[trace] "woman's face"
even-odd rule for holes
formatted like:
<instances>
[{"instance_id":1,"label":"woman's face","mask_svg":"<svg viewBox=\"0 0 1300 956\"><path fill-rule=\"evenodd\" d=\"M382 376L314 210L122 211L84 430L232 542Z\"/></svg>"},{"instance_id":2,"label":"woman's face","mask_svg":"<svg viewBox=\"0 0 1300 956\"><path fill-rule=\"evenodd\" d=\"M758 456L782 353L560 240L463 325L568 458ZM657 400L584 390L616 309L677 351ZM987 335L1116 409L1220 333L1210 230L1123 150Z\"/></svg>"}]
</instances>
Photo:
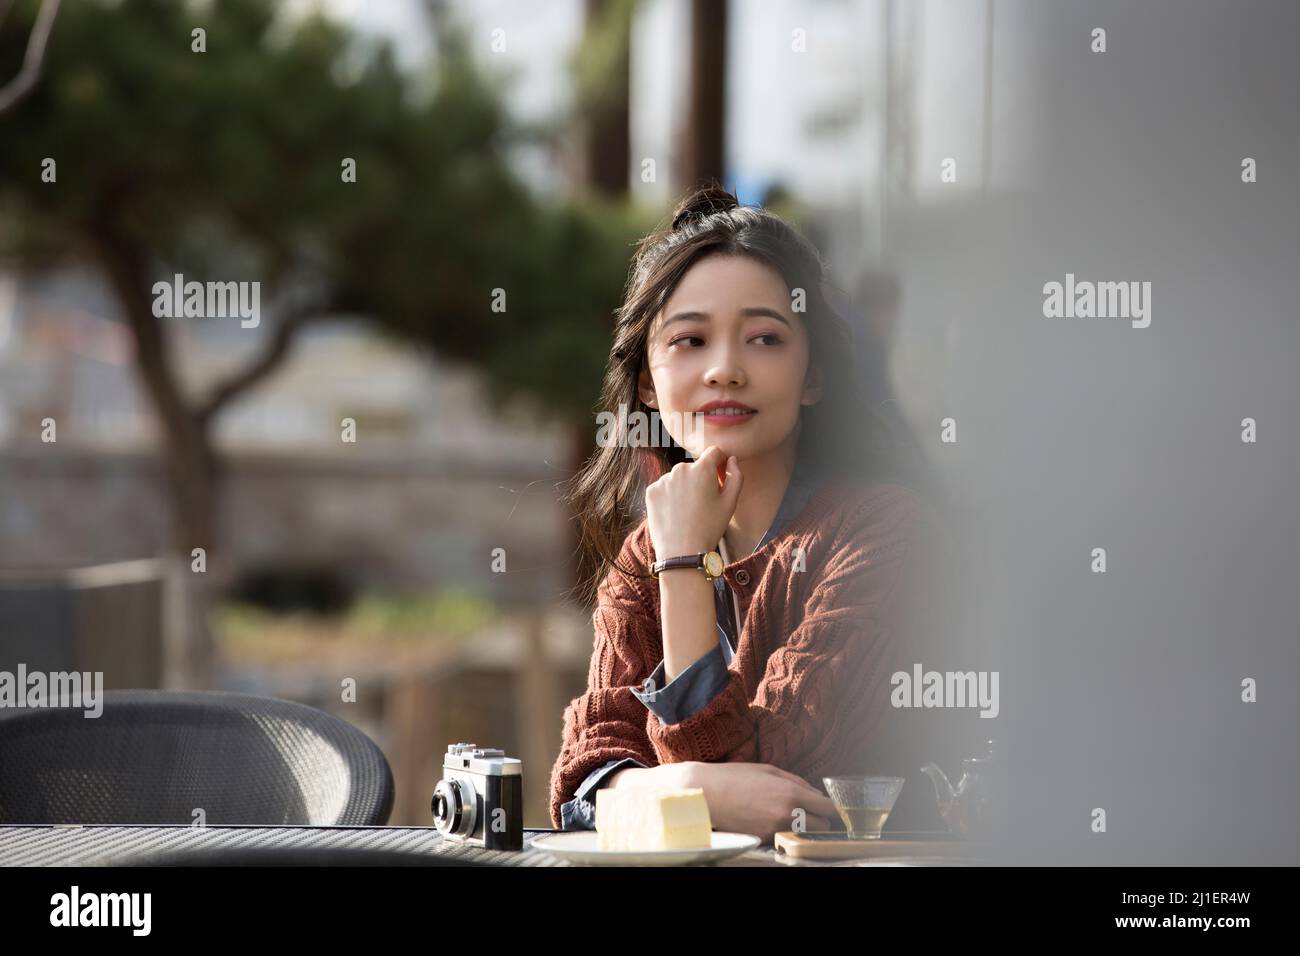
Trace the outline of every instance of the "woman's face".
<instances>
[{"instance_id":1,"label":"woman's face","mask_svg":"<svg viewBox=\"0 0 1300 956\"><path fill-rule=\"evenodd\" d=\"M779 272L749 257L714 254L701 259L687 271L651 325L647 341L647 359L639 378L639 398L658 412L669 435L697 459L710 444L743 462L769 454L795 438L801 404L813 405L820 397L820 387L806 385L810 345L803 319L792 310L791 293ZM753 410L751 414L725 418L708 412L702 420L692 415L718 401L735 401Z\"/></svg>"}]
</instances>

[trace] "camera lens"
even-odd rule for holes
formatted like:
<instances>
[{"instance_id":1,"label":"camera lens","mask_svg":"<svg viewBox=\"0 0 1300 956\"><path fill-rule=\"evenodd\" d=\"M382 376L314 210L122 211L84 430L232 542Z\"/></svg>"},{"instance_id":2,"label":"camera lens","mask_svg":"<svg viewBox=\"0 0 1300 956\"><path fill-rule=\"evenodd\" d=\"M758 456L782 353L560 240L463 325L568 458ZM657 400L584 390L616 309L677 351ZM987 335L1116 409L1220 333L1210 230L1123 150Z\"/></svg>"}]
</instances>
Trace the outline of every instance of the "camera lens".
<instances>
[{"instance_id":1,"label":"camera lens","mask_svg":"<svg viewBox=\"0 0 1300 956\"><path fill-rule=\"evenodd\" d=\"M435 826L444 833L455 835L468 835L473 832L475 821L475 795L472 786L466 781L455 779L442 779L437 783L431 805Z\"/></svg>"}]
</instances>

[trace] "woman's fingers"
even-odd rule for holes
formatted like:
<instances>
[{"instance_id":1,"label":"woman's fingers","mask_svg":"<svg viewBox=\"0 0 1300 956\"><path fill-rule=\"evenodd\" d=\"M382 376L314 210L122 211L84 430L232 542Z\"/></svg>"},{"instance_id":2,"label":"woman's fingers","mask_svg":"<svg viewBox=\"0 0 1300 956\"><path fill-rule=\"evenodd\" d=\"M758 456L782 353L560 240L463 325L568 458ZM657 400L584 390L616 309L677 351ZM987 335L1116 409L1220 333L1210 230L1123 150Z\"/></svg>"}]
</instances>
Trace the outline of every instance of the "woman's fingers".
<instances>
[{"instance_id":1,"label":"woman's fingers","mask_svg":"<svg viewBox=\"0 0 1300 956\"><path fill-rule=\"evenodd\" d=\"M823 794L818 794L814 792L812 797L809 802L808 810L822 816L833 818L837 817L838 813L833 802L831 799Z\"/></svg>"},{"instance_id":2,"label":"woman's fingers","mask_svg":"<svg viewBox=\"0 0 1300 956\"><path fill-rule=\"evenodd\" d=\"M725 463L719 465L719 475L723 483L721 488L724 506L729 514L734 514L743 481L743 477L740 471L738 463L734 456L730 456Z\"/></svg>"},{"instance_id":3,"label":"woman's fingers","mask_svg":"<svg viewBox=\"0 0 1300 956\"><path fill-rule=\"evenodd\" d=\"M779 767L769 764L761 764L767 771L783 777L798 785L812 790L818 793L822 793L807 782L803 777Z\"/></svg>"},{"instance_id":4,"label":"woman's fingers","mask_svg":"<svg viewBox=\"0 0 1300 956\"><path fill-rule=\"evenodd\" d=\"M713 476L717 482L717 490L721 493L723 508L728 517L734 513L740 492L743 478L737 461L734 456L728 456L716 445L709 445L691 467L699 467L701 473Z\"/></svg>"},{"instance_id":5,"label":"woman's fingers","mask_svg":"<svg viewBox=\"0 0 1300 956\"><path fill-rule=\"evenodd\" d=\"M764 763L756 765L765 772L783 777L793 782L807 785L803 778L789 771L771 764Z\"/></svg>"},{"instance_id":6,"label":"woman's fingers","mask_svg":"<svg viewBox=\"0 0 1300 956\"><path fill-rule=\"evenodd\" d=\"M833 802L828 795L814 787L801 777L793 773L769 764L759 764L767 772L785 779L798 787L804 796L800 798L805 802L804 810L828 816L833 819L837 816L837 811Z\"/></svg>"},{"instance_id":7,"label":"woman's fingers","mask_svg":"<svg viewBox=\"0 0 1300 956\"><path fill-rule=\"evenodd\" d=\"M837 813L834 803L827 794L814 788L805 782L800 781L802 796L798 797L803 801L804 809L810 812L834 817Z\"/></svg>"},{"instance_id":8,"label":"woman's fingers","mask_svg":"<svg viewBox=\"0 0 1300 956\"><path fill-rule=\"evenodd\" d=\"M725 464L726 457L717 445L709 445L694 463L705 473L717 473L721 466Z\"/></svg>"}]
</instances>

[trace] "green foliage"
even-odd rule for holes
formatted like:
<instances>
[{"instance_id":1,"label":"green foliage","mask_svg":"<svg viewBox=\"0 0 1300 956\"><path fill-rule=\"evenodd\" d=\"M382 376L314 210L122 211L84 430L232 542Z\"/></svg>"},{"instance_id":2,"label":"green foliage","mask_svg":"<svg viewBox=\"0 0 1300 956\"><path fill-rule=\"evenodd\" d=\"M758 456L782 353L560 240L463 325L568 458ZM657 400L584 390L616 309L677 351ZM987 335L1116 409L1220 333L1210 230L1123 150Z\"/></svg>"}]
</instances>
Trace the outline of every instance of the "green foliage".
<instances>
[{"instance_id":1,"label":"green foliage","mask_svg":"<svg viewBox=\"0 0 1300 956\"><path fill-rule=\"evenodd\" d=\"M268 0L219 0L200 6L168 0L81 0L63 4L47 53L44 75L33 95L0 120L0 255L18 256L30 266L95 259L106 245L130 244L149 264L150 283L178 271L197 277L263 280L263 308L273 309L273 297L302 283L323 290L335 309L371 316L394 333L486 369L494 397L502 402L525 390L574 415L587 415L607 356L611 313L620 299L633 239L647 219L620 206L537 200L513 174L506 156L529 135L509 119L494 84L480 75L469 55L440 57L430 96L417 95L421 78L401 74L387 45L363 45L340 26L318 16L291 22ZM0 33L0 78L16 74L38 3L20 0ZM57 160L58 183L40 182L43 158ZM191 29L206 28L206 53L191 52ZM508 312L492 313L492 289L506 289ZM343 158L357 160L357 183L341 181ZM446 43L439 48L468 50L468 44Z\"/></svg>"},{"instance_id":2,"label":"green foliage","mask_svg":"<svg viewBox=\"0 0 1300 956\"><path fill-rule=\"evenodd\" d=\"M447 588L436 593L404 597L369 595L362 597L349 612L348 623L362 631L407 634L467 635L481 629L495 616L492 603L475 594L456 588Z\"/></svg>"},{"instance_id":3,"label":"green foliage","mask_svg":"<svg viewBox=\"0 0 1300 956\"><path fill-rule=\"evenodd\" d=\"M301 611L278 613L254 605L233 601L221 602L214 611L216 630L239 647L254 646L261 642L280 640L283 648L311 642L397 640L401 641L450 640L472 637L496 619L497 612L492 602L468 590L449 586L436 592L407 595L364 594L344 614L324 615Z\"/></svg>"}]
</instances>

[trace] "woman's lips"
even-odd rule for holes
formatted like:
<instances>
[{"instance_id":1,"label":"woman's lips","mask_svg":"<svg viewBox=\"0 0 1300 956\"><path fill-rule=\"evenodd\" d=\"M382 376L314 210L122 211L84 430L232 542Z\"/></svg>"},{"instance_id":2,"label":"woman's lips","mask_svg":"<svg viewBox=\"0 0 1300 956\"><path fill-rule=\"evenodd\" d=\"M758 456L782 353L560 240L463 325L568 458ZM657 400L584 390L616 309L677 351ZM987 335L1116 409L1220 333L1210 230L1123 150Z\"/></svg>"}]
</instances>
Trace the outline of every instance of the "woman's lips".
<instances>
[{"instance_id":1,"label":"woman's lips","mask_svg":"<svg viewBox=\"0 0 1300 956\"><path fill-rule=\"evenodd\" d=\"M757 411L750 411L745 413L738 414L719 412L708 412L702 413L705 424L718 425L737 425L748 421L756 415Z\"/></svg>"}]
</instances>

